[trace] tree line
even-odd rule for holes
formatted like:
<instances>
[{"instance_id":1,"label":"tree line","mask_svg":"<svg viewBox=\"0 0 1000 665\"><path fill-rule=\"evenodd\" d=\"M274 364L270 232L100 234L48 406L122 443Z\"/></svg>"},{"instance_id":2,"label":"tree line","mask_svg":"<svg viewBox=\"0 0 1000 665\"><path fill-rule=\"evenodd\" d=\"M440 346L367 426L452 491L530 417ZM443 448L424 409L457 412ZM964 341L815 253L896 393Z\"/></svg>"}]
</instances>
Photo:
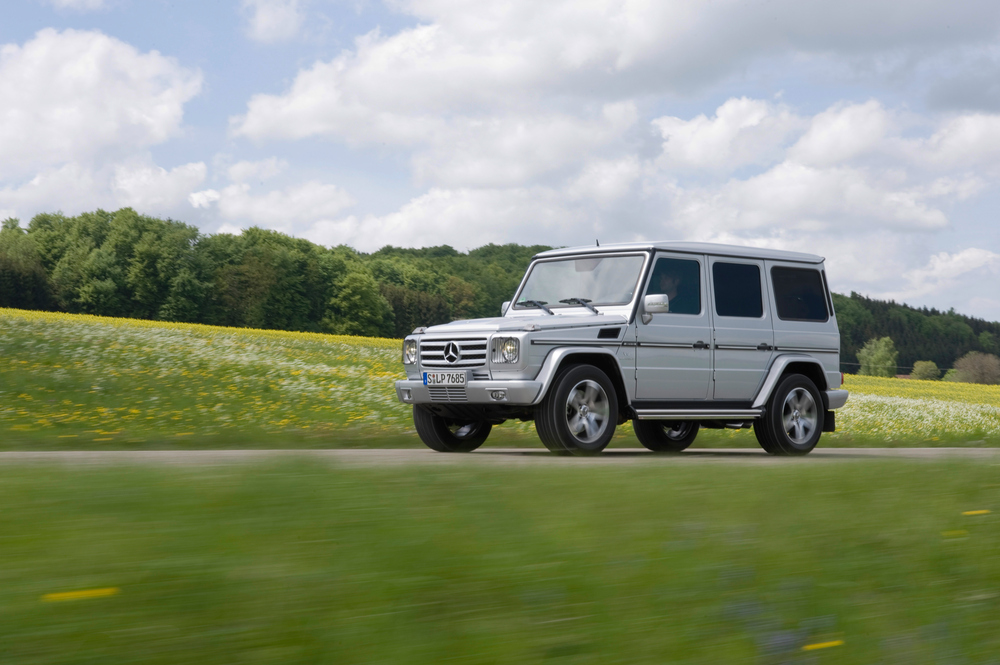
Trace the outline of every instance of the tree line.
<instances>
[{"instance_id":1,"label":"tree line","mask_svg":"<svg viewBox=\"0 0 1000 665\"><path fill-rule=\"evenodd\" d=\"M853 292L848 296L832 294L841 337L841 361L844 372L857 373L864 360L858 353L871 341L890 337L897 357L893 364L898 368L890 374L909 374L918 362L932 362L943 371L954 369L957 361L971 353L996 355L1000 350L1000 323L957 314L953 308L945 312L927 308L916 308L903 304L872 299Z\"/></svg>"},{"instance_id":2,"label":"tree line","mask_svg":"<svg viewBox=\"0 0 1000 665\"><path fill-rule=\"evenodd\" d=\"M58 214L38 214L24 230L16 219L5 219L0 230L0 306L206 324L372 336L402 337L418 325L431 325L459 318L498 316L501 303L512 295L531 256L548 246L488 245L463 254L448 246L419 249L385 248L367 255L345 246L328 248L274 231L251 227L239 235L225 234L205 235L189 224L147 216L127 208L112 212L100 210L71 217Z\"/></svg>"},{"instance_id":3,"label":"tree line","mask_svg":"<svg viewBox=\"0 0 1000 665\"><path fill-rule=\"evenodd\" d=\"M0 306L220 325L373 336L403 337L419 325L431 325L459 318L498 316L501 303L511 298L531 257L549 246L488 245L463 253L448 246L414 249L388 246L368 255L346 246L328 248L274 231L252 228L240 234L203 234L195 227L178 221L154 218L126 208L113 212L99 210L72 217L56 214L38 214L24 230L15 219L4 220L0 233ZM1000 349L1000 324L958 314L876 300L853 293L833 296L841 334L841 358L845 372L856 373L860 365L858 353L869 340L890 337L895 343L900 371L905 373L918 361L932 361L945 370L969 352L996 354Z\"/></svg>"}]
</instances>

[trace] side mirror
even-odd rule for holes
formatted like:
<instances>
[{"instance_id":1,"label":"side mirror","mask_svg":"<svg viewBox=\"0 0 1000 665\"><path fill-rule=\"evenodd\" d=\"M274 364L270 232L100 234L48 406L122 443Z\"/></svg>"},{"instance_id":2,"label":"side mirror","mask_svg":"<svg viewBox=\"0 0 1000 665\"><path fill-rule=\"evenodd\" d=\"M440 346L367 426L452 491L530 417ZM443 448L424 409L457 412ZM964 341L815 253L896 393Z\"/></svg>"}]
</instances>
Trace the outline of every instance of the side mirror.
<instances>
[{"instance_id":1,"label":"side mirror","mask_svg":"<svg viewBox=\"0 0 1000 665\"><path fill-rule=\"evenodd\" d=\"M645 296L644 301L644 311L651 314L660 313L669 313L669 297L665 294L650 294Z\"/></svg>"},{"instance_id":2,"label":"side mirror","mask_svg":"<svg viewBox=\"0 0 1000 665\"><path fill-rule=\"evenodd\" d=\"M641 315L641 319L644 324L649 324L652 320L653 313L669 313L669 299L667 295L663 294L647 294L643 300L643 311Z\"/></svg>"},{"instance_id":3,"label":"side mirror","mask_svg":"<svg viewBox=\"0 0 1000 665\"><path fill-rule=\"evenodd\" d=\"M501 316L504 316L509 308L509 307L511 303L510 301L504 301L501 306Z\"/></svg>"}]
</instances>

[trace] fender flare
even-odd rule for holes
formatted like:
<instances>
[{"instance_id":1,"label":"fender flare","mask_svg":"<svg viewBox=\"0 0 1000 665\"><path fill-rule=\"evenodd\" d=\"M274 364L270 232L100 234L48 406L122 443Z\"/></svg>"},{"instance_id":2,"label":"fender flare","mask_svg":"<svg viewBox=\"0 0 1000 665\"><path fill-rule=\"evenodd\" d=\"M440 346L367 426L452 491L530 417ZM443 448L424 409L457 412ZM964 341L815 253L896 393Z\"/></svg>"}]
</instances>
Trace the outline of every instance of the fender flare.
<instances>
[{"instance_id":1,"label":"fender flare","mask_svg":"<svg viewBox=\"0 0 1000 665\"><path fill-rule=\"evenodd\" d=\"M788 354L779 356L773 361L766 377L752 403L751 408L762 408L766 403L788 365L795 363L808 363L816 365L823 374L825 369L821 362L812 356L803 354ZM825 385L817 387L822 396L826 389Z\"/></svg>"},{"instance_id":2,"label":"fender flare","mask_svg":"<svg viewBox=\"0 0 1000 665\"><path fill-rule=\"evenodd\" d=\"M618 370L619 378L622 378L621 367L615 352L607 348L591 346L570 346L555 348L547 355L540 370L535 379L542 384L537 395L531 404L536 405L540 403L546 394L562 362L566 357L577 353L591 355L606 355L613 360ZM615 377L609 377L613 382Z\"/></svg>"}]
</instances>

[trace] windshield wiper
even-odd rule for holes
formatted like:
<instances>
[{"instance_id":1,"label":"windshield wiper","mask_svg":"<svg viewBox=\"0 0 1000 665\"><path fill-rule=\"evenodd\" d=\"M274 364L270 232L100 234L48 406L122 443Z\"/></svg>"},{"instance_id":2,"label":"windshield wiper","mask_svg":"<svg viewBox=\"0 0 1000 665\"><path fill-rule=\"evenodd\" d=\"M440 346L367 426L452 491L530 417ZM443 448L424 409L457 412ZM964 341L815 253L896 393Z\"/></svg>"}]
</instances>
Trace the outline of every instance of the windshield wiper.
<instances>
[{"instance_id":1,"label":"windshield wiper","mask_svg":"<svg viewBox=\"0 0 1000 665\"><path fill-rule=\"evenodd\" d=\"M554 315L554 312L548 307L546 301L529 300L523 300L516 304L523 306L532 306L540 308L550 315Z\"/></svg>"},{"instance_id":2,"label":"windshield wiper","mask_svg":"<svg viewBox=\"0 0 1000 665\"><path fill-rule=\"evenodd\" d=\"M560 303L573 304L579 304L585 307L591 311L595 314L599 314L598 310L590 304L591 300L581 298L573 297L565 299L559 301Z\"/></svg>"}]
</instances>

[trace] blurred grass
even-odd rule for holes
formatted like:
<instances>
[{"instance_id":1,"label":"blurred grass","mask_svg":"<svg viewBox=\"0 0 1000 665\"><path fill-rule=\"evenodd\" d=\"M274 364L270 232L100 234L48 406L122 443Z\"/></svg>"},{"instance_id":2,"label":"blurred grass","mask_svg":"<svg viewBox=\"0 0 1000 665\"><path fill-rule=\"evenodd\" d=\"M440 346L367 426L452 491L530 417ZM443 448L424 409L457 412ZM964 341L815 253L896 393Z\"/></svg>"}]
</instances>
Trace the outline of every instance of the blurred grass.
<instances>
[{"instance_id":1,"label":"blurred grass","mask_svg":"<svg viewBox=\"0 0 1000 665\"><path fill-rule=\"evenodd\" d=\"M403 377L398 340L217 327L5 309L0 309L0 449L412 447L422 445L414 433L409 408L397 401L392 382ZM852 392L846 407L837 412L838 433L824 435L821 446L939 446L1000 445L1000 387L849 376L845 387ZM487 446L540 446L532 423L509 422L495 429ZM758 447L752 431L701 431L696 447ZM638 446L628 425L617 434L612 446Z\"/></svg>"},{"instance_id":2,"label":"blurred grass","mask_svg":"<svg viewBox=\"0 0 1000 665\"><path fill-rule=\"evenodd\" d=\"M179 468L0 466L0 528L4 565L0 567L0 661L14 663L476 663L993 663L1000 649L1000 485L995 464L895 461L809 463L790 460L774 465L664 464L642 467L432 468L348 469L303 460L225 467ZM92 589L119 589L114 595L45 603L43 595ZM843 645L805 652L804 645L839 642ZM963 516L969 510L992 510L987 515Z\"/></svg>"}]
</instances>

